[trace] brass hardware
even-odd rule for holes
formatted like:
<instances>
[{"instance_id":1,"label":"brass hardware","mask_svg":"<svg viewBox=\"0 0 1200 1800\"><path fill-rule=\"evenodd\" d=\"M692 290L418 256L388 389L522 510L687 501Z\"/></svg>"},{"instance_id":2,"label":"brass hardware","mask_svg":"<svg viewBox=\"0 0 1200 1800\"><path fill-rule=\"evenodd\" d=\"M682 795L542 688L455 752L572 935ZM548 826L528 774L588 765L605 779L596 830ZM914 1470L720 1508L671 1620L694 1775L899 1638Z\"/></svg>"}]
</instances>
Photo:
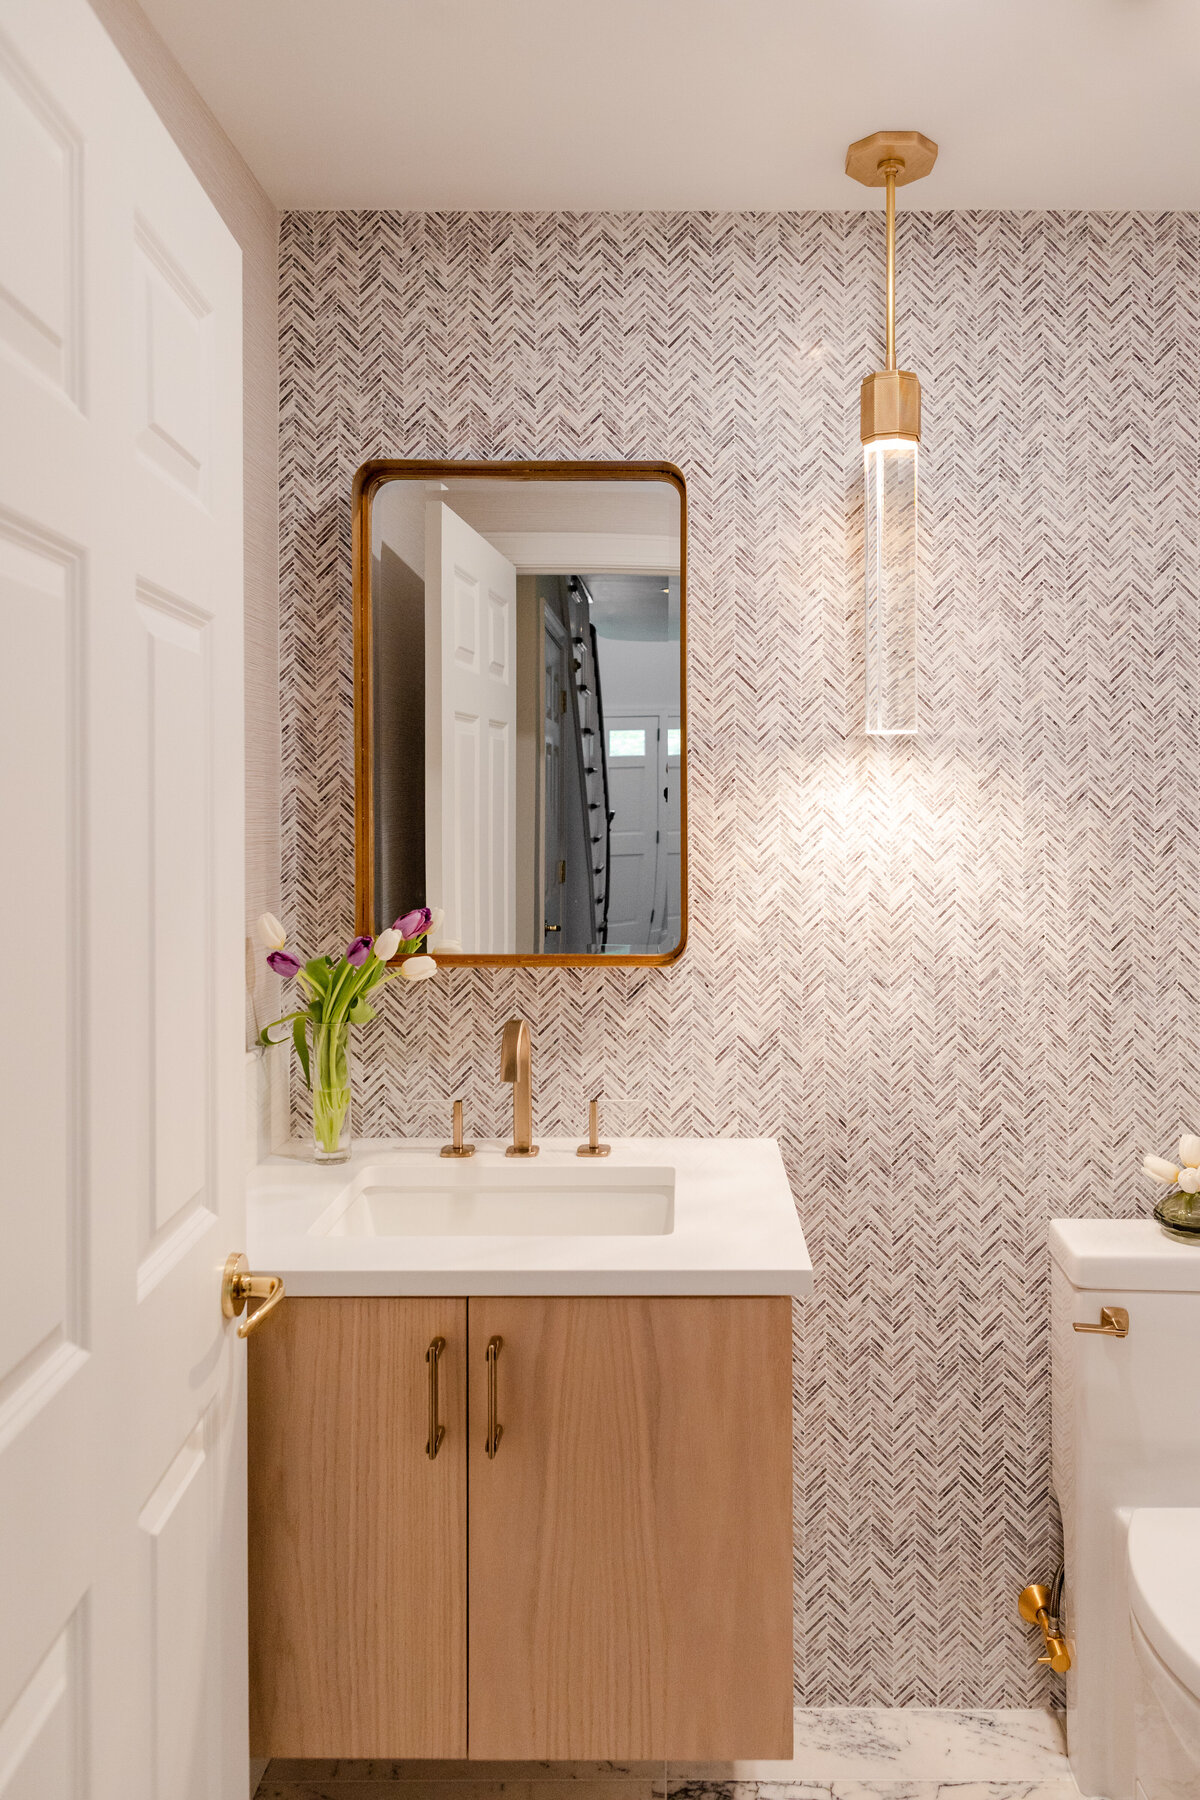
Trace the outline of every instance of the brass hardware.
<instances>
[{"instance_id":1,"label":"brass hardware","mask_svg":"<svg viewBox=\"0 0 1200 1800\"><path fill-rule=\"evenodd\" d=\"M475 1145L463 1143L463 1101L458 1099L453 1102L452 1111L452 1142L441 1147L439 1155L448 1158L469 1158L475 1154Z\"/></svg>"},{"instance_id":2,"label":"brass hardware","mask_svg":"<svg viewBox=\"0 0 1200 1800\"><path fill-rule=\"evenodd\" d=\"M1051 1590L1043 1584L1031 1584L1021 1592L1018 1602L1019 1616L1028 1624L1037 1624L1042 1631L1047 1654L1036 1659L1039 1663L1048 1665L1057 1673L1065 1673L1072 1665L1071 1651L1059 1631L1059 1620L1050 1614Z\"/></svg>"},{"instance_id":3,"label":"brass hardware","mask_svg":"<svg viewBox=\"0 0 1200 1800\"><path fill-rule=\"evenodd\" d=\"M937 145L916 131L883 131L853 143L847 151L846 173L864 185L886 188L885 273L885 369L864 377L860 394L860 436L864 445L878 439L899 438L919 442L921 423L920 382L914 373L897 368L895 338L895 188L922 178L932 170L938 154Z\"/></svg>"},{"instance_id":4,"label":"brass hardware","mask_svg":"<svg viewBox=\"0 0 1200 1800\"><path fill-rule=\"evenodd\" d=\"M545 933L557 933L561 931L561 926L557 924L547 924L544 928Z\"/></svg>"},{"instance_id":5,"label":"brass hardware","mask_svg":"<svg viewBox=\"0 0 1200 1800\"><path fill-rule=\"evenodd\" d=\"M237 1328L239 1338L245 1339L285 1297L283 1278L272 1275L255 1275L250 1273L248 1260L244 1253L231 1253L225 1264L222 1278L221 1301L222 1314L227 1319L232 1319L246 1309L251 1298L263 1302L253 1312L249 1311Z\"/></svg>"},{"instance_id":6,"label":"brass hardware","mask_svg":"<svg viewBox=\"0 0 1200 1800\"><path fill-rule=\"evenodd\" d=\"M1129 1315L1127 1309L1120 1307L1106 1307L1101 1308L1100 1324L1073 1323L1073 1329L1076 1333L1106 1335L1124 1339L1129 1333Z\"/></svg>"},{"instance_id":7,"label":"brass hardware","mask_svg":"<svg viewBox=\"0 0 1200 1800\"><path fill-rule=\"evenodd\" d=\"M919 442L921 427L921 391L918 377L912 371L893 369L871 373L862 379L860 391L860 433L863 444L882 438L889 439L900 438Z\"/></svg>"},{"instance_id":8,"label":"brass hardware","mask_svg":"<svg viewBox=\"0 0 1200 1800\"><path fill-rule=\"evenodd\" d=\"M669 483L678 494L680 511L680 724L687 744L687 490L680 469L666 462L566 461L500 461L378 458L364 463L355 473L352 489L353 533L354 689L355 737L355 910L358 933L369 934L376 929L375 865L374 702L370 647L373 641L371 513L374 498L384 484L397 479L435 481L461 477L537 481L652 481ZM668 952L635 954L542 951L488 954L437 949L437 962L449 966L652 966L674 964L686 949L689 892L687 759L680 764L681 922L679 942Z\"/></svg>"},{"instance_id":9,"label":"brass hardware","mask_svg":"<svg viewBox=\"0 0 1200 1800\"><path fill-rule=\"evenodd\" d=\"M589 1134L588 1143L577 1148L576 1154L580 1157L604 1157L611 1153L611 1145L599 1143L598 1134L599 1127L598 1118L599 1098L591 1099L589 1106Z\"/></svg>"},{"instance_id":10,"label":"brass hardware","mask_svg":"<svg viewBox=\"0 0 1200 1800\"><path fill-rule=\"evenodd\" d=\"M511 1145L506 1148L507 1157L538 1155L538 1147L532 1140L531 1040L528 1025L524 1020L510 1019L504 1027L501 1048L501 1079L513 1085L513 1135Z\"/></svg>"},{"instance_id":11,"label":"brass hardware","mask_svg":"<svg viewBox=\"0 0 1200 1800\"><path fill-rule=\"evenodd\" d=\"M439 1423L439 1361L445 1346L445 1337L437 1336L431 1342L426 1352L425 1357L429 1372L429 1421L426 1453L429 1460L434 1460L445 1437L445 1427Z\"/></svg>"},{"instance_id":12,"label":"brass hardware","mask_svg":"<svg viewBox=\"0 0 1200 1800\"><path fill-rule=\"evenodd\" d=\"M485 1354L488 1384L488 1421L485 1448L488 1459L494 1459L504 1428L498 1423L498 1380L497 1373L499 1353L503 1346L503 1338L497 1334L489 1339Z\"/></svg>"},{"instance_id":13,"label":"brass hardware","mask_svg":"<svg viewBox=\"0 0 1200 1800\"><path fill-rule=\"evenodd\" d=\"M916 130L898 131L880 131L849 145L846 156L845 173L865 185L879 188L887 184L886 166L888 162L896 163L895 186L902 186L923 178L930 173L937 159L938 145Z\"/></svg>"}]
</instances>

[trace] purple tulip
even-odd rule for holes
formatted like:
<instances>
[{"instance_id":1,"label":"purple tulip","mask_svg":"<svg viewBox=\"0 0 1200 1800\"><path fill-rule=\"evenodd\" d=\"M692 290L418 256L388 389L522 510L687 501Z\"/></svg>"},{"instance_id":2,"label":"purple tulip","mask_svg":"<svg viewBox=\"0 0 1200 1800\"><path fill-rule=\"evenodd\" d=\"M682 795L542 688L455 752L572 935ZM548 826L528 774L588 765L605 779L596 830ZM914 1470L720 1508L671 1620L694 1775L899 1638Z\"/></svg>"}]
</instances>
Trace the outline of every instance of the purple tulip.
<instances>
[{"instance_id":1,"label":"purple tulip","mask_svg":"<svg viewBox=\"0 0 1200 1800\"><path fill-rule=\"evenodd\" d=\"M402 939L411 940L425 934L432 920L432 910L424 906L413 910L398 918L394 923L394 927L400 934Z\"/></svg>"},{"instance_id":2,"label":"purple tulip","mask_svg":"<svg viewBox=\"0 0 1200 1800\"><path fill-rule=\"evenodd\" d=\"M278 975L287 979L294 978L300 971L303 965L298 957L285 950L278 950L271 953L266 959L269 967Z\"/></svg>"},{"instance_id":3,"label":"purple tulip","mask_svg":"<svg viewBox=\"0 0 1200 1800\"><path fill-rule=\"evenodd\" d=\"M346 959L354 968L362 968L371 952L373 942L373 938L369 936L359 936L354 939L348 947L346 953Z\"/></svg>"}]
</instances>

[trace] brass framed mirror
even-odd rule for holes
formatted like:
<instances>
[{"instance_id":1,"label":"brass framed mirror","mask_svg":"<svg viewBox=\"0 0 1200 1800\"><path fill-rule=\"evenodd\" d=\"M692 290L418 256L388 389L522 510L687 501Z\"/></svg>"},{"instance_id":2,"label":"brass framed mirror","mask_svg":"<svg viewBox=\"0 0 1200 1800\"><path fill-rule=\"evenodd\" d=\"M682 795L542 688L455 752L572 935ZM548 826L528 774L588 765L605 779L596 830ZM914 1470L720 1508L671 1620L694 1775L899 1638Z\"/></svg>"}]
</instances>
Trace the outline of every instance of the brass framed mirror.
<instances>
[{"instance_id":1,"label":"brass framed mirror","mask_svg":"<svg viewBox=\"0 0 1200 1800\"><path fill-rule=\"evenodd\" d=\"M666 965L683 954L687 931L686 493L681 472L667 463L379 460L363 465L354 482L354 631L357 930L373 934L418 905L441 909L430 949L450 964Z\"/></svg>"}]
</instances>

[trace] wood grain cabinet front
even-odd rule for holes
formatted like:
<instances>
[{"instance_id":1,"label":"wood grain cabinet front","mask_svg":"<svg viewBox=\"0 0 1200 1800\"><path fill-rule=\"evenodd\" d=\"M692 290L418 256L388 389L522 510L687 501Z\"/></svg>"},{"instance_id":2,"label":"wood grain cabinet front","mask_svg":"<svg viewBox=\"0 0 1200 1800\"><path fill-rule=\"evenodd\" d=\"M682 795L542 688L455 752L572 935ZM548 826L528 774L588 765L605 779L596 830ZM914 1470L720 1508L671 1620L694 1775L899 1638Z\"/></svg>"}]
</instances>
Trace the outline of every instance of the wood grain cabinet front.
<instances>
[{"instance_id":1,"label":"wood grain cabinet front","mask_svg":"<svg viewBox=\"0 0 1200 1800\"><path fill-rule=\"evenodd\" d=\"M290 1298L248 1344L251 1754L295 1758L461 1758L467 1755L466 1579L466 1300L373 1297L367 1298ZM437 1357L438 1421L444 1432L435 1457L429 1457L431 1394L429 1348L441 1339Z\"/></svg>"},{"instance_id":2,"label":"wood grain cabinet front","mask_svg":"<svg viewBox=\"0 0 1200 1800\"><path fill-rule=\"evenodd\" d=\"M792 1752L791 1303L787 1297L669 1297L290 1300L250 1346L252 1747L259 1756L553 1760L787 1758ZM440 1406L446 1435L435 1462L427 1458L426 1348L435 1335L446 1338Z\"/></svg>"},{"instance_id":3,"label":"wood grain cabinet front","mask_svg":"<svg viewBox=\"0 0 1200 1800\"><path fill-rule=\"evenodd\" d=\"M469 1566L470 1754L493 1759L718 1759L791 1757L793 1720L791 1304L787 1297L474 1298L469 1305L469 1473L471 1516ZM488 1343L503 1340L494 1365L499 1442L488 1455Z\"/></svg>"}]
</instances>

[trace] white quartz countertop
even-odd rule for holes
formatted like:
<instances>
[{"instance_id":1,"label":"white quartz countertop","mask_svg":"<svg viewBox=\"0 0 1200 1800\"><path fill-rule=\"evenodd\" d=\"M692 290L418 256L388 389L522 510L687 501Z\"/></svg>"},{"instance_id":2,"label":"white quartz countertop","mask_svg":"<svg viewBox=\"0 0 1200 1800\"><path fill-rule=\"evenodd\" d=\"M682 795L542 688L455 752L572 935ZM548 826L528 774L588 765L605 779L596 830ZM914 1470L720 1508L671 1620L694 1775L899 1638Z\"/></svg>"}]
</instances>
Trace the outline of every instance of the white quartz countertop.
<instances>
[{"instance_id":1,"label":"white quartz countertop","mask_svg":"<svg viewBox=\"0 0 1200 1800\"><path fill-rule=\"evenodd\" d=\"M577 1159L576 1140L541 1140L540 1156L527 1165L505 1157L503 1143L478 1140L476 1156L460 1164L438 1157L439 1142L379 1139L358 1143L349 1163L322 1167L296 1154L276 1154L249 1171L247 1197L247 1252L253 1270L281 1275L289 1292L298 1296L405 1295L806 1294L812 1290L812 1266L777 1143L772 1139L613 1139L610 1158ZM440 1234L432 1229L380 1236L344 1228L351 1204L366 1187L394 1181L400 1189L459 1182L480 1185L519 1181L521 1167L532 1169L540 1183L584 1181L618 1192L642 1176L669 1194L670 1228L623 1233Z\"/></svg>"}]
</instances>

